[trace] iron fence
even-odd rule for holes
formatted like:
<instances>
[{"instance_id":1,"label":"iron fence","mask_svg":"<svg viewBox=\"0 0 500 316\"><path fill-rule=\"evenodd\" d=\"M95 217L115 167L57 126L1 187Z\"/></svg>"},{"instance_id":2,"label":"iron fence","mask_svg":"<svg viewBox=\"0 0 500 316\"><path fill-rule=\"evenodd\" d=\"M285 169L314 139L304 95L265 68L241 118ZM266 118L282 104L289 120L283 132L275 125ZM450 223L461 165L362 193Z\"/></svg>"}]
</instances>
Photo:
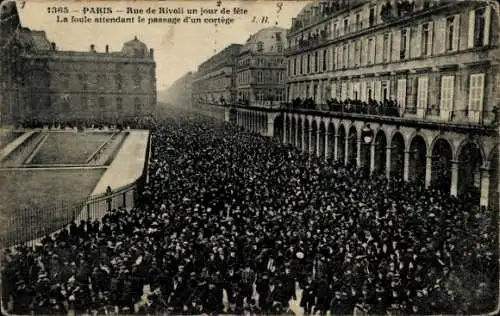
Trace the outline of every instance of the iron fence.
<instances>
[{"instance_id":1,"label":"iron fence","mask_svg":"<svg viewBox=\"0 0 500 316\"><path fill-rule=\"evenodd\" d=\"M151 133L148 138L145 162L141 176L134 182L118 188L114 188L108 187L106 192L88 197L78 201L61 201L54 203L48 207L16 209L11 212L11 216L0 223L0 248L5 248L24 243L35 245L39 239L56 232L66 227L73 222L100 220L107 213L114 209L123 208L131 208L135 206L138 201L139 194L143 191L147 178L148 165L150 155Z\"/></svg>"},{"instance_id":2,"label":"iron fence","mask_svg":"<svg viewBox=\"0 0 500 316\"><path fill-rule=\"evenodd\" d=\"M9 218L3 222L5 226L0 233L0 243L3 247L7 247L31 241L36 242L36 240L64 228L74 221L79 222L82 220L89 221L100 220L105 214L113 209L132 207L137 199L138 189L138 181L135 182L114 190L108 187L108 192L91 196L85 199L78 201L61 201L54 204L49 207L30 208L14 210Z\"/></svg>"}]
</instances>

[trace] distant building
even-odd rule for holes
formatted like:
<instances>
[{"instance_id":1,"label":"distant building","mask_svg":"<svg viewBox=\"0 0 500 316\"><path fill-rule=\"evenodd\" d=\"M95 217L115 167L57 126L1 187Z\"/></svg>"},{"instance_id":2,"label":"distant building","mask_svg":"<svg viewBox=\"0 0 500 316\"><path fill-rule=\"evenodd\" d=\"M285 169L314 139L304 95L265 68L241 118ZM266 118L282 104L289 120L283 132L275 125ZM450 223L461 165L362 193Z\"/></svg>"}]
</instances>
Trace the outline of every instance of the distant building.
<instances>
[{"instance_id":1,"label":"distant building","mask_svg":"<svg viewBox=\"0 0 500 316\"><path fill-rule=\"evenodd\" d=\"M238 55L236 88L237 92L237 102L252 105L276 105L286 100L285 87L286 89L286 59L284 55L286 40L286 29L278 27L271 27L262 29L250 37L242 47Z\"/></svg>"},{"instance_id":2,"label":"distant building","mask_svg":"<svg viewBox=\"0 0 500 316\"><path fill-rule=\"evenodd\" d=\"M0 92L2 123L11 123L30 119L47 120L93 119L106 120L120 119L151 114L156 103L156 93L155 64L153 49L148 50L147 46L136 38L125 43L119 52L111 52L106 44L105 52L97 52L95 46L90 44L89 52L59 51L54 43L49 42L44 31L35 31L22 27L14 1L3 5L0 29L1 66L0 81L2 88Z\"/></svg>"},{"instance_id":3,"label":"distant building","mask_svg":"<svg viewBox=\"0 0 500 316\"><path fill-rule=\"evenodd\" d=\"M191 108L192 106L192 89L193 81L197 73L189 72L183 76L175 81L172 85L162 92L162 99L157 100L160 102L165 102L172 105L176 107Z\"/></svg>"},{"instance_id":4,"label":"distant building","mask_svg":"<svg viewBox=\"0 0 500 316\"><path fill-rule=\"evenodd\" d=\"M193 82L193 99L196 103L223 104L232 104L236 99L236 91L235 87L236 73L236 61L242 45L240 44L231 44L223 50L204 62L198 67L198 71L196 77Z\"/></svg>"}]
</instances>

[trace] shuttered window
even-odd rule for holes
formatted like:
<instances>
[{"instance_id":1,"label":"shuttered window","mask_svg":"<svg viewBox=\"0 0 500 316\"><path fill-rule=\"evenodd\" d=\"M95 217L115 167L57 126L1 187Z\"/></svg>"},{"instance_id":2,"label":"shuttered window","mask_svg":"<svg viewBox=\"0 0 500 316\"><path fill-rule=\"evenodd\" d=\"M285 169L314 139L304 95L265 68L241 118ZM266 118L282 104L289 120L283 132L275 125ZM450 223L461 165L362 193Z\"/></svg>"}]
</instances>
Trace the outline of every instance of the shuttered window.
<instances>
[{"instance_id":1,"label":"shuttered window","mask_svg":"<svg viewBox=\"0 0 500 316\"><path fill-rule=\"evenodd\" d=\"M453 100L454 92L454 76L443 76L441 79L441 95L440 106L441 110L446 111L448 111L452 109Z\"/></svg>"},{"instance_id":2,"label":"shuttered window","mask_svg":"<svg viewBox=\"0 0 500 316\"><path fill-rule=\"evenodd\" d=\"M403 109L406 105L406 79L399 79L397 82L397 102Z\"/></svg>"},{"instance_id":3,"label":"shuttered window","mask_svg":"<svg viewBox=\"0 0 500 316\"><path fill-rule=\"evenodd\" d=\"M474 74L470 76L469 99L469 111L482 111L483 106L484 84L484 74Z\"/></svg>"},{"instance_id":4,"label":"shuttered window","mask_svg":"<svg viewBox=\"0 0 500 316\"><path fill-rule=\"evenodd\" d=\"M426 77L420 77L418 80L417 101L417 107L420 108L427 108L428 96L428 78Z\"/></svg>"}]
</instances>

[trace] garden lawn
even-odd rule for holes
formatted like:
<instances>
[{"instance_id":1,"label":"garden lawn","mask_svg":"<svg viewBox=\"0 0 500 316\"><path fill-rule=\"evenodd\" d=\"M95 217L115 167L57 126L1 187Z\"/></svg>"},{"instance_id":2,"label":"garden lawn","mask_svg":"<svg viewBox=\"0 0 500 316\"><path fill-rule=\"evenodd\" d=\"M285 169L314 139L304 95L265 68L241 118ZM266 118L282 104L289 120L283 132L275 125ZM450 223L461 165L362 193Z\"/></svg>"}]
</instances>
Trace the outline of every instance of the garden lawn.
<instances>
[{"instance_id":1,"label":"garden lawn","mask_svg":"<svg viewBox=\"0 0 500 316\"><path fill-rule=\"evenodd\" d=\"M45 141L30 163L33 164L85 164L90 156L104 143L111 137L112 133L76 133L54 132L49 134L48 138Z\"/></svg>"},{"instance_id":2,"label":"garden lawn","mask_svg":"<svg viewBox=\"0 0 500 316\"><path fill-rule=\"evenodd\" d=\"M0 240L6 242L19 239L30 240L38 237L45 232L52 231L62 227L82 210L81 206L68 210L68 206L72 205L77 201L81 201L90 195L105 170L101 169L42 170L0 170L0 222L8 224L0 230Z\"/></svg>"}]
</instances>

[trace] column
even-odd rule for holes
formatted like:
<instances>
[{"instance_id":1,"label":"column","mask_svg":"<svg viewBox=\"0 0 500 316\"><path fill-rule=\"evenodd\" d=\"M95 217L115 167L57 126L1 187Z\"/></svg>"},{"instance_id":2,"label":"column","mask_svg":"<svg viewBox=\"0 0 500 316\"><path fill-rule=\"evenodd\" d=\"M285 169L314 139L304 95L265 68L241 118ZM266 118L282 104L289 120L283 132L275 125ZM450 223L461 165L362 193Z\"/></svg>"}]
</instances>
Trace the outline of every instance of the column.
<instances>
[{"instance_id":1,"label":"column","mask_svg":"<svg viewBox=\"0 0 500 316\"><path fill-rule=\"evenodd\" d=\"M309 124L308 135L308 140L309 138L308 143L308 153L309 155L312 154L312 147L313 149L312 142L312 123Z\"/></svg>"},{"instance_id":2,"label":"column","mask_svg":"<svg viewBox=\"0 0 500 316\"><path fill-rule=\"evenodd\" d=\"M370 174L374 174L373 173L375 170L375 141L373 140L370 146L370 167L369 165Z\"/></svg>"},{"instance_id":3,"label":"column","mask_svg":"<svg viewBox=\"0 0 500 316\"><path fill-rule=\"evenodd\" d=\"M321 135L320 128L317 129L316 144L316 153L315 153L317 157L321 157L320 150L320 139Z\"/></svg>"},{"instance_id":4,"label":"column","mask_svg":"<svg viewBox=\"0 0 500 316\"><path fill-rule=\"evenodd\" d=\"M347 132L345 137L345 141L344 158L344 164L347 165L349 160L349 153L348 155L349 149L349 133Z\"/></svg>"},{"instance_id":5,"label":"column","mask_svg":"<svg viewBox=\"0 0 500 316\"><path fill-rule=\"evenodd\" d=\"M336 134L334 136L334 145L333 160L336 161L337 161L338 157L338 150L339 136L340 135Z\"/></svg>"},{"instance_id":6,"label":"column","mask_svg":"<svg viewBox=\"0 0 500 316\"><path fill-rule=\"evenodd\" d=\"M225 122L229 122L230 120L230 110L229 108L225 108L224 111L224 120Z\"/></svg>"},{"instance_id":7,"label":"column","mask_svg":"<svg viewBox=\"0 0 500 316\"><path fill-rule=\"evenodd\" d=\"M425 187L427 188L430 186L432 177L432 155L428 155L426 158L426 164L425 183Z\"/></svg>"},{"instance_id":8,"label":"column","mask_svg":"<svg viewBox=\"0 0 500 316\"><path fill-rule=\"evenodd\" d=\"M317 100L318 105L321 105L323 102L323 92L322 94L323 88L323 80L319 80L318 83L317 98L318 102ZM318 106L319 109L322 109L321 106Z\"/></svg>"},{"instance_id":9,"label":"column","mask_svg":"<svg viewBox=\"0 0 500 316\"><path fill-rule=\"evenodd\" d=\"M264 134L267 136L272 138L273 136L274 138L274 115L266 115L267 117L267 125L268 126L264 126L265 129L267 127L267 132ZM265 121L262 123L266 123Z\"/></svg>"},{"instance_id":10,"label":"column","mask_svg":"<svg viewBox=\"0 0 500 316\"><path fill-rule=\"evenodd\" d=\"M459 163L459 161L457 160L451 160L451 180L450 195L455 196L457 196L458 175Z\"/></svg>"},{"instance_id":11,"label":"column","mask_svg":"<svg viewBox=\"0 0 500 316\"><path fill-rule=\"evenodd\" d=\"M287 142L288 144L293 143L294 140L292 138L292 120L293 118L290 114L289 119L290 119L289 122L289 130L288 137L289 141Z\"/></svg>"},{"instance_id":12,"label":"column","mask_svg":"<svg viewBox=\"0 0 500 316\"><path fill-rule=\"evenodd\" d=\"M410 155L410 151L406 150L404 152L404 164L403 169L404 167L403 174L403 180L406 182L410 181L409 180L409 173Z\"/></svg>"},{"instance_id":13,"label":"column","mask_svg":"<svg viewBox=\"0 0 500 316\"><path fill-rule=\"evenodd\" d=\"M489 194L490 174L490 169L487 167L482 167L481 169L480 190L480 206L484 206L486 207L488 206L489 198Z\"/></svg>"},{"instance_id":14,"label":"column","mask_svg":"<svg viewBox=\"0 0 500 316\"><path fill-rule=\"evenodd\" d=\"M359 169L361 166L361 147L363 144L361 139L358 139L357 142L357 149L356 164Z\"/></svg>"},{"instance_id":15,"label":"column","mask_svg":"<svg viewBox=\"0 0 500 316\"><path fill-rule=\"evenodd\" d=\"M285 114L283 117L283 144L287 144L287 127L286 123L287 121L287 117Z\"/></svg>"},{"instance_id":16,"label":"column","mask_svg":"<svg viewBox=\"0 0 500 316\"><path fill-rule=\"evenodd\" d=\"M387 148L386 146L386 177L389 181L390 178L391 172L391 153L392 147L388 146Z\"/></svg>"},{"instance_id":17,"label":"column","mask_svg":"<svg viewBox=\"0 0 500 316\"><path fill-rule=\"evenodd\" d=\"M329 131L326 129L325 128L324 143L325 141L324 152L325 159L326 161L329 157L330 153L329 143L329 139L330 131ZM327 129L328 128L328 124L327 123L326 127Z\"/></svg>"},{"instance_id":18,"label":"column","mask_svg":"<svg viewBox=\"0 0 500 316\"><path fill-rule=\"evenodd\" d=\"M304 130L305 122L304 124L305 119L303 117L302 122L302 129L301 138L302 142L301 147L301 151L304 151L305 147L305 135L306 131Z\"/></svg>"},{"instance_id":19,"label":"column","mask_svg":"<svg viewBox=\"0 0 500 316\"><path fill-rule=\"evenodd\" d=\"M298 132L299 128L298 128L299 126L298 121L298 117L296 117L295 134L294 141L293 139L294 143L294 147L297 147L298 145L298 141L299 137Z\"/></svg>"}]
</instances>

